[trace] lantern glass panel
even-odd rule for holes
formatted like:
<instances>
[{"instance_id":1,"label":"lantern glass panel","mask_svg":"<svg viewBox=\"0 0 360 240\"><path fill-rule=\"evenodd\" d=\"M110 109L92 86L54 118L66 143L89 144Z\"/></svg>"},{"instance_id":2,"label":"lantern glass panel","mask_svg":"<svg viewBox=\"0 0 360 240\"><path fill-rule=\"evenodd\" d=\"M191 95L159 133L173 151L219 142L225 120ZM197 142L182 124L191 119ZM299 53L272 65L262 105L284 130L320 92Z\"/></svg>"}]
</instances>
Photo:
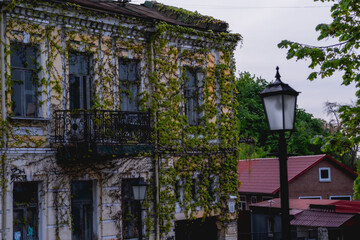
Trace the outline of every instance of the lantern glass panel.
<instances>
[{"instance_id":1,"label":"lantern glass panel","mask_svg":"<svg viewBox=\"0 0 360 240\"><path fill-rule=\"evenodd\" d=\"M290 95L284 95L280 94L278 95L268 96L263 98L266 114L268 121L269 127L271 131L292 130L294 125L294 119L296 103L296 96Z\"/></svg>"},{"instance_id":2,"label":"lantern glass panel","mask_svg":"<svg viewBox=\"0 0 360 240\"><path fill-rule=\"evenodd\" d=\"M282 95L275 95L273 96L268 96L263 98L266 114L270 130L282 130L283 128L283 120Z\"/></svg>"},{"instance_id":3,"label":"lantern glass panel","mask_svg":"<svg viewBox=\"0 0 360 240\"><path fill-rule=\"evenodd\" d=\"M284 130L292 130L294 126L294 121L296 102L296 96L288 95L284 95Z\"/></svg>"},{"instance_id":4,"label":"lantern glass panel","mask_svg":"<svg viewBox=\"0 0 360 240\"><path fill-rule=\"evenodd\" d=\"M141 201L145 199L146 185L135 185L131 188L133 188L134 199L136 200L140 200Z\"/></svg>"}]
</instances>

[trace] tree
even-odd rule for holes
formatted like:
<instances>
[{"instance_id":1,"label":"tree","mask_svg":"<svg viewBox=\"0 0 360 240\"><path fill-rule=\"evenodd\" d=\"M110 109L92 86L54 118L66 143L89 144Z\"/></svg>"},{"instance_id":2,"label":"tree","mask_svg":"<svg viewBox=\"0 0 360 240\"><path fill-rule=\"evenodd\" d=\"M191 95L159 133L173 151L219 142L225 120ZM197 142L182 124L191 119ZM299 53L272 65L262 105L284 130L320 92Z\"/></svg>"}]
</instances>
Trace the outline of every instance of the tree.
<instances>
[{"instance_id":1,"label":"tree","mask_svg":"<svg viewBox=\"0 0 360 240\"><path fill-rule=\"evenodd\" d=\"M358 160L357 153L360 147L355 142L350 140L352 137L352 131L355 129L349 129L347 124L343 124L341 119L339 115L339 109L340 109L346 106L335 102L325 102L325 111L331 118L327 125L327 129L330 134L326 135L318 135L313 139L313 143L321 146L322 151L327 153L337 159L351 169L356 170L356 161Z\"/></svg>"},{"instance_id":2,"label":"tree","mask_svg":"<svg viewBox=\"0 0 360 240\"><path fill-rule=\"evenodd\" d=\"M359 52L360 42L360 2L351 0L340 0L332 5L331 12L332 22L328 24L321 24L317 25L316 29L319 33L318 41L328 38L334 38L338 40L337 44L325 46L311 46L291 41L285 40L278 44L278 47L288 49L287 56L288 59L296 58L296 60L305 59L310 59L310 68L315 70L308 76L308 80L313 80L319 77L323 78L331 76L337 71L342 72L342 84L347 85L354 82L359 89L360 87L360 56ZM326 142L333 141L332 150L338 152L341 145L346 143L346 147L341 149L350 151L351 146L359 146L360 142L360 137L359 133L360 127L360 88L356 93L357 100L354 105L347 105L339 107L339 118L342 124L342 130L335 134ZM359 197L360 183L360 178L355 183L355 197ZM321 2L333 2L333 0L321 0ZM342 154L346 152L346 151L340 153Z\"/></svg>"},{"instance_id":3,"label":"tree","mask_svg":"<svg viewBox=\"0 0 360 240\"><path fill-rule=\"evenodd\" d=\"M265 157L269 155L275 155L278 150L278 137L270 132L267 125L261 98L260 99L259 93L268 85L268 81L246 72L241 72L237 81L237 85L239 107L238 111L239 127L239 133L240 139L245 144L241 144L242 148L242 153L241 158L246 158ZM288 143L289 153L300 155L308 155L321 153L321 147L312 143L312 138L317 135L327 135L323 128L324 123L322 120L314 118L312 114L306 113L305 109L297 109L297 115L295 125L295 129Z\"/></svg>"},{"instance_id":4,"label":"tree","mask_svg":"<svg viewBox=\"0 0 360 240\"><path fill-rule=\"evenodd\" d=\"M289 139L288 144L289 153L300 155L311 155L323 153L320 145L314 143L312 140L316 135L328 136L329 134L324 128L325 121L317 118L314 118L312 114L308 113L303 109L297 109L296 112L295 128L294 131Z\"/></svg>"}]
</instances>

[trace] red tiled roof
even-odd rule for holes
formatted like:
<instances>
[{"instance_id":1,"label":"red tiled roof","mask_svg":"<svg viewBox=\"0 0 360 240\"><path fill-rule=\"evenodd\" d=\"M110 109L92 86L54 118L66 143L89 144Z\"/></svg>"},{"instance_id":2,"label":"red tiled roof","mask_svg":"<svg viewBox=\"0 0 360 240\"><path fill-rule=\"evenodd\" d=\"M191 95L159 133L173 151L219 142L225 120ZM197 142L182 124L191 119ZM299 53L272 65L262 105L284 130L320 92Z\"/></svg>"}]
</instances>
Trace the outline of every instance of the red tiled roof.
<instances>
[{"instance_id":1,"label":"red tiled roof","mask_svg":"<svg viewBox=\"0 0 360 240\"><path fill-rule=\"evenodd\" d=\"M293 211L296 210L305 210L310 208L310 205L312 205L335 206L335 212L340 213L360 213L360 201L339 200L319 199L289 199L289 208L295 213L299 211ZM250 207L270 207L270 202L272 208L281 208L281 200L280 198L276 198L268 201L265 201L250 205L252 206Z\"/></svg>"},{"instance_id":2,"label":"red tiled roof","mask_svg":"<svg viewBox=\"0 0 360 240\"><path fill-rule=\"evenodd\" d=\"M334 204L336 207L336 212L347 213L360 213L360 201L351 201L343 200L339 200Z\"/></svg>"},{"instance_id":3,"label":"red tiled roof","mask_svg":"<svg viewBox=\"0 0 360 240\"><path fill-rule=\"evenodd\" d=\"M279 167L279 162L278 158L263 158L261 159L257 159L243 160L239 161L238 166L238 177L241 182L241 186L239 188L239 192L250 193L264 193L273 194L280 190ZM291 182L307 170L309 169L320 161L324 159L331 161L340 166L346 171L354 176L358 176L356 173L334 159L329 156L324 154L324 155L297 156L288 158L288 181Z\"/></svg>"},{"instance_id":4,"label":"red tiled roof","mask_svg":"<svg viewBox=\"0 0 360 240\"><path fill-rule=\"evenodd\" d=\"M297 209L304 210L309 208L310 204L317 205L332 205L340 200L319 199L289 199L289 208L292 209ZM270 206L270 202L271 200L271 207L276 208L281 208L281 199L279 198L275 198L268 201L258 202L260 203L253 204L250 206L261 207L268 207ZM360 205L360 201L359 203L359 207Z\"/></svg>"},{"instance_id":5,"label":"red tiled roof","mask_svg":"<svg viewBox=\"0 0 360 240\"><path fill-rule=\"evenodd\" d=\"M291 225L302 226L324 227L339 227L343 225L348 221L355 215L353 214L348 214L332 212L325 211L319 210L305 210L300 213L296 215L296 216L290 223Z\"/></svg>"}]
</instances>

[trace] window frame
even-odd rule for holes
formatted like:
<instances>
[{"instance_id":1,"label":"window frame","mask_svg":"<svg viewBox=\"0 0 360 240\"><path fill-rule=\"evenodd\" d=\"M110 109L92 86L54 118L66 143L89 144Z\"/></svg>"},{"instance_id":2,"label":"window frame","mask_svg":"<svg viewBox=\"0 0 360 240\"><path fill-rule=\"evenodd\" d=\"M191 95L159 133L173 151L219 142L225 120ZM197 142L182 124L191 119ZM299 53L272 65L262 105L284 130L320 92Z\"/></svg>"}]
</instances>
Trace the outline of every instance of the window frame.
<instances>
[{"instance_id":1,"label":"window frame","mask_svg":"<svg viewBox=\"0 0 360 240\"><path fill-rule=\"evenodd\" d=\"M330 167L320 167L319 170L319 181L322 182L331 182L331 171ZM325 170L329 171L328 172L328 176L327 178L323 178L321 175L321 172Z\"/></svg>"},{"instance_id":2,"label":"window frame","mask_svg":"<svg viewBox=\"0 0 360 240\"><path fill-rule=\"evenodd\" d=\"M35 215L33 216L35 219L35 223L33 224L35 227L35 235L33 239L35 240L40 239L41 235L41 218L40 214L41 210L41 201L39 191L40 193L40 183L36 181L27 181L25 182L14 182L13 189L13 221L15 220L14 217L14 212L18 211L22 211L23 217L23 218L27 218L28 217L28 213L31 209L35 210ZM22 202L18 205L16 205L15 200L17 194L15 194L15 190L16 186L14 185L22 185L23 189L29 189L29 186L26 184L33 185L35 191L33 195L37 198L32 202L26 203L20 200ZM27 239L22 236L27 236L26 232L27 234L26 226L22 226L20 238L21 236L21 239ZM14 223L13 230L13 236L15 240L15 225ZM25 224L21 224L19 225L23 225Z\"/></svg>"},{"instance_id":3,"label":"window frame","mask_svg":"<svg viewBox=\"0 0 360 240\"><path fill-rule=\"evenodd\" d=\"M200 125L200 121L201 119L202 113L199 108L202 104L201 100L202 98L201 90L202 84L203 74L200 67L195 67L187 65L183 66L183 86L184 104L184 113L187 118L187 123L188 121L189 126L195 126ZM194 85L188 86L187 85L189 82L186 75L188 73L190 73L194 78ZM189 99L191 99L194 105L190 108L188 104L190 103ZM189 91L193 92L190 94L188 94L188 90Z\"/></svg>"},{"instance_id":4,"label":"window frame","mask_svg":"<svg viewBox=\"0 0 360 240\"><path fill-rule=\"evenodd\" d=\"M28 42L14 41L10 41L10 48L11 52L10 57L10 61L11 73L13 84L11 87L13 91L10 98L12 103L11 110L12 114L13 114L12 118L16 118L21 119L21 118L30 119L34 119L41 118L41 108L40 104L41 98L41 85L38 84L41 78L41 71L39 71L41 67L41 45L34 43ZM34 48L34 55L35 59L32 67L21 66L14 66L11 59L16 58L12 55L16 52L11 48L15 46L23 48L25 53L27 47ZM20 115L15 115L15 103L16 105L15 95L14 95L16 90L14 88L17 84L20 88L20 93L15 94L20 95ZM26 89L26 73L31 74L32 86L33 89L29 90ZM20 84L15 83L13 74L14 70L20 72L21 76L18 81L24 82ZM34 112L33 110L34 115L28 116L27 112L29 111L29 104L33 104ZM27 95L31 95L33 102L27 104ZM37 80L38 82L34 81Z\"/></svg>"},{"instance_id":5,"label":"window frame","mask_svg":"<svg viewBox=\"0 0 360 240\"><path fill-rule=\"evenodd\" d=\"M322 199L322 196L299 196L298 199Z\"/></svg>"},{"instance_id":6,"label":"window frame","mask_svg":"<svg viewBox=\"0 0 360 240\"><path fill-rule=\"evenodd\" d=\"M246 211L247 209L247 199L246 195L240 195L239 198L239 209L243 211Z\"/></svg>"},{"instance_id":7,"label":"window frame","mask_svg":"<svg viewBox=\"0 0 360 240\"><path fill-rule=\"evenodd\" d=\"M118 90L119 104L121 111L131 111L136 112L140 110L139 101L140 103L141 85L141 60L136 58L132 58L118 57ZM135 79L129 81L129 74L124 78L122 78L121 74L121 65L127 66L129 71L130 64L134 64L136 70L135 74ZM132 89L136 89L136 93L132 92ZM123 63L128 63L126 64L121 64ZM128 94L131 93L131 96ZM126 102L123 101L126 99Z\"/></svg>"},{"instance_id":8,"label":"window frame","mask_svg":"<svg viewBox=\"0 0 360 240\"><path fill-rule=\"evenodd\" d=\"M175 187L174 192L175 192L176 200L175 212L178 213L182 212L185 210L184 205L184 180L178 176L177 175L177 179L175 183Z\"/></svg>"},{"instance_id":9,"label":"window frame","mask_svg":"<svg viewBox=\"0 0 360 240\"><path fill-rule=\"evenodd\" d=\"M347 200L352 201L352 195L332 195L328 197L330 198L328 199L333 200ZM343 199L345 198L350 198L348 199Z\"/></svg>"},{"instance_id":10,"label":"window frame","mask_svg":"<svg viewBox=\"0 0 360 240\"><path fill-rule=\"evenodd\" d=\"M92 89L93 89L92 83L93 77L93 73L92 69L93 65L93 59L94 57L92 53L73 50L70 50L68 59L68 73L69 101L68 105L70 110L75 110L79 109L84 110L91 109L92 105L93 93ZM71 65L70 60L71 62L71 55L83 56L87 58L87 62L86 62L88 70L86 74L76 73L71 71L70 67ZM79 84L79 108L72 107L72 96L71 83L72 79L75 79L78 78Z\"/></svg>"},{"instance_id":11,"label":"window frame","mask_svg":"<svg viewBox=\"0 0 360 240\"><path fill-rule=\"evenodd\" d=\"M127 239L139 239L143 237L142 228L142 219L141 221L142 213L141 205L140 201L134 199L132 189L132 185L138 181L138 178L123 178L121 181L121 191L122 225L122 239L126 240ZM130 219L127 216L129 210L131 215L133 210L136 214L135 218L135 222L125 219ZM124 230L130 226L130 227L136 228L136 232L133 231L134 235L126 235L130 232ZM129 209L126 208L129 207Z\"/></svg>"},{"instance_id":12,"label":"window frame","mask_svg":"<svg viewBox=\"0 0 360 240\"><path fill-rule=\"evenodd\" d=\"M91 210L91 216L89 217L90 221L90 231L92 232L87 234L79 236L81 240L90 240L97 239L96 236L97 230L96 225L97 227L96 214L97 210L96 206L96 182L92 180L74 180L70 182L71 196L70 202L71 206L71 215L74 216L73 210L75 205L77 206L80 205L80 209L85 210L84 206L90 206ZM76 182L86 182L90 184L90 185L91 194L90 192L91 200L73 200L73 196L74 196L72 189L73 183ZM72 229L71 239L73 239L74 226L75 226L73 222L71 227ZM72 221L74 221L74 217L72 217ZM80 215L80 219L82 219L81 216L81 212ZM82 212L83 216L84 212ZM81 224L80 227L82 227Z\"/></svg>"}]
</instances>

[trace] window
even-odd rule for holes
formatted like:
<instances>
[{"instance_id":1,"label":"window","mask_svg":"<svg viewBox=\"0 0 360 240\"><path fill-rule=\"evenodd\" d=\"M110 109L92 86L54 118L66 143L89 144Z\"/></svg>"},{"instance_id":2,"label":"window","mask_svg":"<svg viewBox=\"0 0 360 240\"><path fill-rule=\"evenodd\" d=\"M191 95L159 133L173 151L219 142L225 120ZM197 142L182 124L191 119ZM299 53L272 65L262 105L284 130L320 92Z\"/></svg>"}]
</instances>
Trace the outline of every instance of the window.
<instances>
[{"instance_id":1,"label":"window","mask_svg":"<svg viewBox=\"0 0 360 240\"><path fill-rule=\"evenodd\" d=\"M91 55L85 53L77 52L71 52L69 55L69 91L70 105L70 109L91 109L91 83L90 85L91 74L90 65Z\"/></svg>"},{"instance_id":2,"label":"window","mask_svg":"<svg viewBox=\"0 0 360 240\"><path fill-rule=\"evenodd\" d=\"M267 201L273 199L273 197L269 196L262 196L262 201Z\"/></svg>"},{"instance_id":3,"label":"window","mask_svg":"<svg viewBox=\"0 0 360 240\"><path fill-rule=\"evenodd\" d=\"M139 60L133 59L129 59L119 58L119 70L120 92L120 107L122 111L138 111L139 109L138 104L140 80L140 64Z\"/></svg>"},{"instance_id":4,"label":"window","mask_svg":"<svg viewBox=\"0 0 360 240\"><path fill-rule=\"evenodd\" d=\"M257 197L255 196L251 196L251 204L253 204L257 203Z\"/></svg>"},{"instance_id":5,"label":"window","mask_svg":"<svg viewBox=\"0 0 360 240\"><path fill-rule=\"evenodd\" d=\"M198 84L199 82L200 74L196 69L188 67L186 67L185 70L185 81L185 89L184 87L185 95L185 113L187 117L188 123L191 127L192 126L199 124L199 117L200 119L199 110L199 95Z\"/></svg>"},{"instance_id":6,"label":"window","mask_svg":"<svg viewBox=\"0 0 360 240\"><path fill-rule=\"evenodd\" d=\"M39 221L38 206L38 182L20 182L18 183L14 183L13 194L13 240L20 240L31 239L35 240L38 239L38 225Z\"/></svg>"},{"instance_id":7,"label":"window","mask_svg":"<svg viewBox=\"0 0 360 240\"><path fill-rule=\"evenodd\" d=\"M319 168L319 181L322 182L329 182L331 181L331 177L330 168L328 167L322 167L324 168Z\"/></svg>"},{"instance_id":8,"label":"window","mask_svg":"<svg viewBox=\"0 0 360 240\"><path fill-rule=\"evenodd\" d=\"M299 199L322 199L322 196L300 196Z\"/></svg>"},{"instance_id":9,"label":"window","mask_svg":"<svg viewBox=\"0 0 360 240\"><path fill-rule=\"evenodd\" d=\"M15 117L38 117L38 84L39 78L38 74L39 70L38 62L39 52L38 47L34 45L19 43L11 43L11 71L13 83L12 88L12 94L11 98L12 102L12 111Z\"/></svg>"},{"instance_id":10,"label":"window","mask_svg":"<svg viewBox=\"0 0 360 240\"><path fill-rule=\"evenodd\" d=\"M71 184L71 203L72 225L73 226L72 233L72 240L90 240L94 239L93 222L93 185L92 181L73 181Z\"/></svg>"},{"instance_id":11,"label":"window","mask_svg":"<svg viewBox=\"0 0 360 240\"><path fill-rule=\"evenodd\" d=\"M352 200L352 196L350 195L341 195L339 196L330 196L329 199L332 200Z\"/></svg>"},{"instance_id":12,"label":"window","mask_svg":"<svg viewBox=\"0 0 360 240\"><path fill-rule=\"evenodd\" d=\"M219 176L211 174L209 178L210 182L210 184L208 188L208 191L210 199L209 200L214 204L218 202L219 202Z\"/></svg>"},{"instance_id":13,"label":"window","mask_svg":"<svg viewBox=\"0 0 360 240\"><path fill-rule=\"evenodd\" d=\"M135 200L133 196L132 185L138 181L137 179L122 179L122 187L121 191L122 197L122 212L123 234L123 239L139 239L141 236L141 209L140 202Z\"/></svg>"},{"instance_id":14,"label":"window","mask_svg":"<svg viewBox=\"0 0 360 240\"><path fill-rule=\"evenodd\" d=\"M244 211L247 209L247 204L246 197L245 195L241 195L240 198L240 208L243 212Z\"/></svg>"},{"instance_id":15,"label":"window","mask_svg":"<svg viewBox=\"0 0 360 240\"><path fill-rule=\"evenodd\" d=\"M179 213L185 210L184 205L184 180L179 177L177 177L177 180L175 184L175 190L174 188L176 198L177 200L175 207L175 212L178 213Z\"/></svg>"}]
</instances>

